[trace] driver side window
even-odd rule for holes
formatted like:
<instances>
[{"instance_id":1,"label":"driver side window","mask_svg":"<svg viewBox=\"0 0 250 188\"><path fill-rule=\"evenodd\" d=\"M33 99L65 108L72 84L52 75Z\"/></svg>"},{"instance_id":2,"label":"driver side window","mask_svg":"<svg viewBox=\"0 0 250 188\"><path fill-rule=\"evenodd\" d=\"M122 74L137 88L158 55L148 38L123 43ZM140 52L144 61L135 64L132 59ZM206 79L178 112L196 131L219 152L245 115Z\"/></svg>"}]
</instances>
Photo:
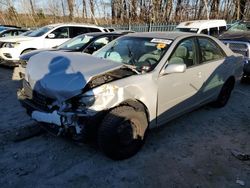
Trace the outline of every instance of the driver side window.
<instances>
[{"instance_id":1,"label":"driver side window","mask_svg":"<svg viewBox=\"0 0 250 188\"><path fill-rule=\"evenodd\" d=\"M177 46L171 56L168 62L168 64L186 64L187 67L190 67L196 64L196 53L195 42L193 38L183 40L181 43L180 42Z\"/></svg>"},{"instance_id":2,"label":"driver side window","mask_svg":"<svg viewBox=\"0 0 250 188\"><path fill-rule=\"evenodd\" d=\"M52 39L70 38L69 37L69 28L67 27L62 27L60 28L56 29L50 33L53 34L56 36Z\"/></svg>"}]
</instances>

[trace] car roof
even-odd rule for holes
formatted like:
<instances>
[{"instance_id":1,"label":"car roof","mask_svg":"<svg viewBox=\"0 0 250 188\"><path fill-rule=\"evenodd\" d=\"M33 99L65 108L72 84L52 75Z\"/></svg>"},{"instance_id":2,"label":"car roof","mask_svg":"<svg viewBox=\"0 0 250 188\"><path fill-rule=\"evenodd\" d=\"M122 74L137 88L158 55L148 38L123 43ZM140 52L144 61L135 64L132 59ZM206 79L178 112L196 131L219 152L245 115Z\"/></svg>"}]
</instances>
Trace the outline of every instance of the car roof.
<instances>
[{"instance_id":1,"label":"car roof","mask_svg":"<svg viewBox=\"0 0 250 188\"><path fill-rule=\"evenodd\" d=\"M213 27L226 26L226 21L224 20L193 20L195 21L190 21L182 22L175 28L202 28Z\"/></svg>"},{"instance_id":2,"label":"car roof","mask_svg":"<svg viewBox=\"0 0 250 188\"><path fill-rule=\"evenodd\" d=\"M49 27L54 27L69 26L74 26L87 27L100 28L104 28L96 25L91 24L87 24L83 23L85 24L77 23L57 23L55 24L46 25Z\"/></svg>"},{"instance_id":3,"label":"car roof","mask_svg":"<svg viewBox=\"0 0 250 188\"><path fill-rule=\"evenodd\" d=\"M167 32L144 32L130 33L125 36L129 36L138 37L146 38L144 37L149 38L158 38L174 40L179 37L184 36L196 36L199 34L194 33L180 32L174 31L171 31ZM204 36L203 34L202 36Z\"/></svg>"},{"instance_id":4,"label":"car roof","mask_svg":"<svg viewBox=\"0 0 250 188\"><path fill-rule=\"evenodd\" d=\"M105 32L107 33L103 32L88 32L90 33L85 33L77 36L80 36L87 35L96 37L101 36L108 36L111 35L109 36L118 35L125 35L123 33L111 32Z\"/></svg>"}]
</instances>

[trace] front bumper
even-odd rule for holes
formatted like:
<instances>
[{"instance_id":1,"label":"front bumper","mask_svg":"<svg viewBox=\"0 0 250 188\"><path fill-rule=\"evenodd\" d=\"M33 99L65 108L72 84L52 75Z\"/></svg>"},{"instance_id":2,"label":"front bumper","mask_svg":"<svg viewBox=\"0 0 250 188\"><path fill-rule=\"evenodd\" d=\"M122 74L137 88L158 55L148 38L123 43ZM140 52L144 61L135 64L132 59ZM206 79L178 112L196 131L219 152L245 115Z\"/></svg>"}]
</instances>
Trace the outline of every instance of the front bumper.
<instances>
[{"instance_id":1,"label":"front bumper","mask_svg":"<svg viewBox=\"0 0 250 188\"><path fill-rule=\"evenodd\" d=\"M73 112L58 112L58 109L46 109L42 108L37 105L25 94L24 90L18 90L17 95L18 99L24 108L26 108L28 114L33 119L41 124L41 126L54 135L60 136L61 135L66 135L70 134L74 140L81 141L86 141L91 140L96 133L97 127L103 117L105 113L104 111L98 113L93 116L78 116L78 114Z\"/></svg>"}]
</instances>

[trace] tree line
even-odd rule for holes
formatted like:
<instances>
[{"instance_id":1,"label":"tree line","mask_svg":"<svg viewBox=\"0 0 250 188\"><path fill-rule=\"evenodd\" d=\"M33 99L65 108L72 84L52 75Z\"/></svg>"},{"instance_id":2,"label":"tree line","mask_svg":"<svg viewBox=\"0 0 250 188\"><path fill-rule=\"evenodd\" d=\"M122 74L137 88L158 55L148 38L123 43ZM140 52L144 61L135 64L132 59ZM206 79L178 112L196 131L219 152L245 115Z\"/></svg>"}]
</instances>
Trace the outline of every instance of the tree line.
<instances>
[{"instance_id":1,"label":"tree line","mask_svg":"<svg viewBox=\"0 0 250 188\"><path fill-rule=\"evenodd\" d=\"M41 26L49 23L66 22L77 22L92 23L102 25L121 24L119 25L138 23L178 23L182 21L204 19L225 19L228 21L246 19L250 20L250 0L21 0L17 1L9 0L0 0L0 24L10 24L26 26Z\"/></svg>"}]
</instances>

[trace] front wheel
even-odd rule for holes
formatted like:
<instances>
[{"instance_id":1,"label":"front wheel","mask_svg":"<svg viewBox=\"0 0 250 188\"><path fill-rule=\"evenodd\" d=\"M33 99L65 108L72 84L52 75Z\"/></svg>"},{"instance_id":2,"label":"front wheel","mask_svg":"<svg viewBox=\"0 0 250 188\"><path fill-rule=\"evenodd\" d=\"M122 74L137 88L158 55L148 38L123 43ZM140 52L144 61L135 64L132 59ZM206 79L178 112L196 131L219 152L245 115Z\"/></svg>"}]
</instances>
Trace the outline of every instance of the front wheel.
<instances>
[{"instance_id":1,"label":"front wheel","mask_svg":"<svg viewBox=\"0 0 250 188\"><path fill-rule=\"evenodd\" d=\"M139 151L143 144L145 139L145 133L148 127L148 123L147 118L145 112L137 111L133 108L129 106L121 106L116 108L115 108L108 113L105 117L98 131L98 144L101 150L109 157L114 160L120 160L128 158L134 155Z\"/></svg>"}]
</instances>

